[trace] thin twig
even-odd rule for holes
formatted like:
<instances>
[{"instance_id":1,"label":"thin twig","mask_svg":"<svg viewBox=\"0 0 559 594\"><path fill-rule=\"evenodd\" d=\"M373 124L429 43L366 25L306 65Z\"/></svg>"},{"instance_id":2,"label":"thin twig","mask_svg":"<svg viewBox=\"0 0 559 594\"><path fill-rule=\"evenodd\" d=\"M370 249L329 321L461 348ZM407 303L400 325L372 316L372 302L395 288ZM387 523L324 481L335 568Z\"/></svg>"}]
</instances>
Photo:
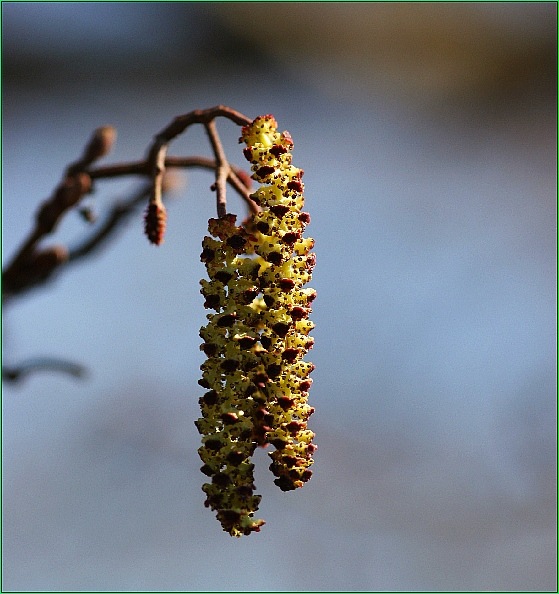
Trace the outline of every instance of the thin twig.
<instances>
[{"instance_id":1,"label":"thin twig","mask_svg":"<svg viewBox=\"0 0 559 594\"><path fill-rule=\"evenodd\" d=\"M226 214L226 187L228 182L246 202L252 212L258 212L259 208L250 198L251 181L246 172L233 166L227 160L214 121L218 117L224 117L241 126L248 125L252 120L227 106L220 105L204 110L196 110L175 118L172 122L156 135L149 149L145 160L92 168L92 164L111 150L117 132L110 126L98 128L87 143L80 158L67 166L63 179L50 197L41 204L35 218L35 225L2 273L2 295L4 304L11 298L48 281L61 270L63 264L74 263L93 253L107 241L130 213L149 196L148 211L146 215L146 230L151 241L158 244L162 241L166 216L162 198L165 172L168 167L179 168L198 167L215 170L218 218ZM39 249L39 242L53 232L64 215L79 203L82 198L93 190L93 180L118 177L126 175L142 175L150 178L149 184L141 188L127 200L115 204L102 222L90 236L72 250L56 245ZM196 123L203 124L209 137L215 159L200 157L167 157L168 144L189 126ZM64 372L76 376L83 375L83 367L72 363L55 359L42 358L28 361L18 366L3 368L3 378L9 381L17 381L32 372L41 369Z\"/></svg>"},{"instance_id":2,"label":"thin twig","mask_svg":"<svg viewBox=\"0 0 559 594\"><path fill-rule=\"evenodd\" d=\"M3 273L3 283L2 287L4 306L12 298L27 290L44 284L54 277L64 264L76 263L83 256L89 255L102 246L115 232L129 215L151 195L151 182L137 190L130 198L116 202L94 233L77 246L65 254L61 245L37 253L35 246L44 235L41 229L34 229L27 240L27 245L23 247ZM99 167L88 171L90 179L95 180L133 175L148 176L148 162L144 160ZM244 170L230 165L227 181L243 199L247 204L251 212L258 212L259 208L250 198L250 179ZM216 170L216 163L214 159L198 156L190 157L166 157L166 168L199 168ZM31 250L34 258L28 259L23 256ZM47 264L46 254L50 256Z\"/></svg>"},{"instance_id":3,"label":"thin twig","mask_svg":"<svg viewBox=\"0 0 559 594\"><path fill-rule=\"evenodd\" d=\"M248 117L226 106L220 105L204 110L195 110L186 114L176 117L172 122L156 135L148 153L148 170L152 177L152 191L149 203L162 208L161 197L161 182L165 167L165 158L169 143L177 136L183 133L187 127L195 123L208 124L218 117L228 118L238 125L248 125L251 121ZM216 152L216 161L221 160Z\"/></svg>"},{"instance_id":4,"label":"thin twig","mask_svg":"<svg viewBox=\"0 0 559 594\"><path fill-rule=\"evenodd\" d=\"M149 176L149 161L143 160L99 167L88 171L90 178L94 180L119 177L127 175L138 175ZM250 194L251 180L244 170L233 165L229 164L229 172L227 181L247 203L252 212L257 212L258 207L250 198ZM165 168L199 168L216 170L216 160L200 156L182 157L167 156L165 160Z\"/></svg>"},{"instance_id":5,"label":"thin twig","mask_svg":"<svg viewBox=\"0 0 559 594\"><path fill-rule=\"evenodd\" d=\"M39 279L49 272L47 264L54 266L59 263L50 252L45 252L50 256L45 258L45 253L37 250L38 243L46 236L53 232L64 214L76 205L84 195L90 192L92 187L91 179L86 170L92 163L109 152L116 137L116 131L110 125L96 129L85 146L82 157L67 167L64 178L50 197L40 207L36 215L34 227L2 274L2 287L3 295L10 294L10 287L17 287L21 289L23 284L33 284L33 274ZM22 283L22 279L26 279L26 283ZM62 253L58 250L58 257Z\"/></svg>"},{"instance_id":6,"label":"thin twig","mask_svg":"<svg viewBox=\"0 0 559 594\"><path fill-rule=\"evenodd\" d=\"M215 120L212 120L204 124L207 133L214 153L216 157L215 178L215 183L211 188L216 191L216 196L217 214L218 218L224 217L227 213L226 192L226 181L229 176L230 168L220 139L215 124Z\"/></svg>"},{"instance_id":7,"label":"thin twig","mask_svg":"<svg viewBox=\"0 0 559 594\"><path fill-rule=\"evenodd\" d=\"M116 202L105 217L104 221L100 224L92 234L77 246L69 250L68 255L68 264L73 264L86 256L91 255L104 245L110 237L114 236L116 231L129 216L135 212L137 208L144 203L146 199L150 194L151 188L151 184L145 184L133 194L130 198Z\"/></svg>"},{"instance_id":8,"label":"thin twig","mask_svg":"<svg viewBox=\"0 0 559 594\"><path fill-rule=\"evenodd\" d=\"M252 182L250 177L245 170L228 163L228 174L226 180L247 204L251 212L255 213L260 211L259 206L250 198ZM165 162L167 168L189 168L196 167L214 170L216 169L216 160L205 157L196 156L192 157L167 157Z\"/></svg>"},{"instance_id":9,"label":"thin twig","mask_svg":"<svg viewBox=\"0 0 559 594\"><path fill-rule=\"evenodd\" d=\"M43 274L43 269L37 265L42 253L36 249L39 241L54 230L62 216L78 202L91 188L91 181L87 173L82 172L65 179L58 187L50 199L42 204L36 216L35 225L28 237L16 253L9 265L4 270L2 276L2 290L4 295L10 293L10 289L20 284L21 276L28 276L35 272L39 274ZM29 278L30 283L33 278Z\"/></svg>"},{"instance_id":10,"label":"thin twig","mask_svg":"<svg viewBox=\"0 0 559 594\"><path fill-rule=\"evenodd\" d=\"M30 374L39 371L57 372L67 374L77 378L83 377L86 373L86 368L79 364L59 359L46 357L42 358L29 359L15 366L2 366L2 379L6 381L15 382L20 381Z\"/></svg>"},{"instance_id":11,"label":"thin twig","mask_svg":"<svg viewBox=\"0 0 559 594\"><path fill-rule=\"evenodd\" d=\"M207 123L219 117L224 117L241 126L250 124L251 119L237 111L223 105L219 105L214 107L203 110L195 110L183 115L175 117L172 122L157 134L149 154L153 157L149 161L154 162L156 157L152 154L157 150L157 146L166 145L177 136L184 132L188 126L198 123L203 124Z\"/></svg>"}]
</instances>

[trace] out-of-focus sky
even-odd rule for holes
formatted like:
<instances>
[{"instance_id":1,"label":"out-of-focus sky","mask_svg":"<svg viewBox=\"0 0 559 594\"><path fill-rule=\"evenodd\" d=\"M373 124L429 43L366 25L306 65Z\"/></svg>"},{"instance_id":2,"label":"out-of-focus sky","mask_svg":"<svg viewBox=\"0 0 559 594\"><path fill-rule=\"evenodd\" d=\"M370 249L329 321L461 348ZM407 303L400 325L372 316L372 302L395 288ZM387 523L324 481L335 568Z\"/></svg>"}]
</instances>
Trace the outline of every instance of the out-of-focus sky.
<instances>
[{"instance_id":1,"label":"out-of-focus sky","mask_svg":"<svg viewBox=\"0 0 559 594\"><path fill-rule=\"evenodd\" d=\"M318 260L312 285L319 293L314 307L315 337L311 424L318 446L313 479L300 491L282 494L273 484L265 452L258 451L256 483L266 524L259 534L232 540L203 505L197 430L200 352L198 332L205 319L198 282L205 274L198 257L208 218L215 216L209 172L188 172L182 188L168 198L169 221L165 243L157 249L146 243L140 212L99 256L65 272L53 283L4 307L4 363L45 355L81 362L90 370L84 381L41 372L3 390L3 589L8 590L371 590L552 590L556 588L556 3L330 3L2 3L2 8L3 94L3 263L7 263L31 226L33 215L95 128L108 123L118 128L117 145L105 163L142 158L153 136L176 115L222 102L252 117L271 112L295 140L294 164L305 170L306 195ZM91 201L100 214L136 187L134 180L100 182ZM171 155L210 154L202 131L193 129L171 145ZM73 212L49 241L72 245L89 230ZM243 165L234 124L218 122L231 162ZM231 209L242 213L242 204L231 195Z\"/></svg>"}]
</instances>

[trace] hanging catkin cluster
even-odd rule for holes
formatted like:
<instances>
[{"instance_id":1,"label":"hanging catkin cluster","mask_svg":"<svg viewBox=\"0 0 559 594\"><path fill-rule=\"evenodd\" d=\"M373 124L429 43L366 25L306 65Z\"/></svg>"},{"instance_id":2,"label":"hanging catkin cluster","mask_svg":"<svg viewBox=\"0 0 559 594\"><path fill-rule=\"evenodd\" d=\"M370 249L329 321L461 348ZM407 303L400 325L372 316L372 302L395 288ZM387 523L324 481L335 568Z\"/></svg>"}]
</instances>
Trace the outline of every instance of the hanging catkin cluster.
<instances>
[{"instance_id":1,"label":"hanging catkin cluster","mask_svg":"<svg viewBox=\"0 0 559 594\"><path fill-rule=\"evenodd\" d=\"M262 209L239 227L231 214L209 221L209 237L204 237L201 257L210 279L201 281L206 308L216 311L207 315L208 323L200 331L207 360L201 366L203 373L200 385L208 390L200 399L202 414L196 425L203 437L199 454L203 462L202 472L212 480L203 485L207 506L216 511L224 530L236 537L259 530L265 521L253 518L261 498L255 491L251 458L257 446L274 446L270 468L280 489L287 491L301 487L311 476L312 455L316 448L312 441L314 434L306 426L313 409L306 403L312 380L308 377L314 366L302 358L314 344L309 334L314 325L308 318L316 291L303 286L310 280L315 261L312 238L303 238L303 232L311 217L303 210L303 171L291 165L293 143L288 132L278 133L274 117L266 114L243 127L241 140L247 145L243 152L253 171L252 178L262 185L250 197Z\"/></svg>"}]
</instances>

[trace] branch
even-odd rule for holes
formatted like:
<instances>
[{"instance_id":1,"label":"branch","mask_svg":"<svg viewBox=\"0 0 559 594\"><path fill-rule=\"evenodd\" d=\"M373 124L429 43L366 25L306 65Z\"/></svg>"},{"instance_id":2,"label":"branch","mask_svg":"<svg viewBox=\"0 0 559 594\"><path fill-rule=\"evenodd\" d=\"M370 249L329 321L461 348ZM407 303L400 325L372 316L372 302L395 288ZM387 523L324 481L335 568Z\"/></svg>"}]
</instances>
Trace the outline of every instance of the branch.
<instances>
[{"instance_id":1,"label":"branch","mask_svg":"<svg viewBox=\"0 0 559 594\"><path fill-rule=\"evenodd\" d=\"M116 131L109 125L96 130L85 147L82 157L67 167L64 178L50 198L41 205L36 215L34 227L2 274L2 292L4 297L9 296L21 291L25 288L41 282L50 275L52 270L68 259L65 247L55 246L41 251L37 249L38 243L46 236L52 233L65 213L77 204L92 188L91 178L85 169L92 163L108 153L116 137Z\"/></svg>"},{"instance_id":2,"label":"branch","mask_svg":"<svg viewBox=\"0 0 559 594\"><path fill-rule=\"evenodd\" d=\"M36 228L27 241L33 248L30 253L33 257L28 257L29 249L22 249L5 270L3 274L2 292L5 304L13 297L29 289L45 284L56 275L64 264L75 263L83 257L92 254L114 235L121 225L151 195L152 183L146 183L129 198L116 202L94 233L77 246L69 251L63 246L57 245L36 252L35 247L42 235L37 240L38 234ZM127 175L148 175L148 162L144 160L101 167L88 171L89 179L94 180L119 177ZM258 212L259 208L250 198L251 179L245 171L230 165L227 181L247 204L251 212ZM216 160L199 156L192 157L167 157L165 161L166 168L200 168L216 170ZM163 181L163 192L169 191L167 177Z\"/></svg>"},{"instance_id":3,"label":"branch","mask_svg":"<svg viewBox=\"0 0 559 594\"><path fill-rule=\"evenodd\" d=\"M159 245L163 239L166 216L165 210L161 197L161 186L163 175L165 170L166 156L169 143L177 136L184 132L188 126L198 123L208 126L216 117L225 117L240 125L247 125L252 121L239 112L222 105L204 110L195 110L184 115L176 117L169 125L156 135L148 154L148 171L152 179L152 189L146 217L145 233L153 244ZM212 142L216 159L216 176L222 189L218 192L218 201L223 199L224 195L223 180L223 173L219 168L223 167L224 153L219 153ZM223 210L224 206L221 202L218 206L218 217Z\"/></svg>"},{"instance_id":4,"label":"branch","mask_svg":"<svg viewBox=\"0 0 559 594\"><path fill-rule=\"evenodd\" d=\"M226 182L230 171L230 167L224 152L222 144L215 125L215 119L205 124L205 128L211 143L213 151L216 156L216 161L215 172L216 180L211 189L216 191L217 203L217 215L219 219L227 214L226 200Z\"/></svg>"},{"instance_id":5,"label":"branch","mask_svg":"<svg viewBox=\"0 0 559 594\"><path fill-rule=\"evenodd\" d=\"M13 280L19 274L19 269L32 266L34 259L40 254L36 254L36 247L40 240L48 234L52 233L62 216L80 200L91 188L91 178L83 171L66 178L57 188L52 196L42 204L36 216L35 225L19 250L3 273L3 282L9 287Z\"/></svg>"},{"instance_id":6,"label":"branch","mask_svg":"<svg viewBox=\"0 0 559 594\"><path fill-rule=\"evenodd\" d=\"M75 263L79 260L94 253L106 243L108 239L115 235L116 231L137 208L144 203L146 199L150 194L151 184L145 184L127 199L116 202L110 210L103 221L93 233L80 244L69 251L68 256L68 264Z\"/></svg>"},{"instance_id":7,"label":"branch","mask_svg":"<svg viewBox=\"0 0 559 594\"><path fill-rule=\"evenodd\" d=\"M144 160L94 168L90 166L109 152L116 138L116 130L109 126L98 128L87 143L81 157L66 167L63 178L50 197L41 204L35 216L34 226L2 273L2 295L4 304L15 296L52 279L62 268L64 264L75 263L95 252L113 236L122 223L149 196L149 203L145 219L147 235L152 242L158 244L162 241L167 215L161 198L165 190L166 169L197 167L215 170L215 182L211 187L216 191L218 218L226 215L226 187L229 183L247 204L251 212L259 212L259 207L250 197L251 179L245 171L229 164L215 125L215 118L223 117L241 126L250 125L251 119L223 104L204 110L196 110L177 117L155 136ZM39 244L45 237L54 232L62 217L78 204L85 195L93 191L93 182L100 179L120 177L126 175L142 175L150 180L127 199L117 202L94 231L77 246L69 250L65 246L55 245L40 249ZM191 125L197 123L205 125L215 159L197 156L187 157L167 157L168 144ZM41 358L29 361L19 366L3 368L3 378L9 381L16 381L33 371L40 369L60 371L77 376L82 374L83 367L54 359Z\"/></svg>"},{"instance_id":8,"label":"branch","mask_svg":"<svg viewBox=\"0 0 559 594\"><path fill-rule=\"evenodd\" d=\"M89 170L89 175L92 180L120 177L127 175L138 175L149 176L149 161L145 160L105 166ZM259 208L250 198L250 192L252 181L246 171L233 165L229 164L229 169L227 181L246 203L249 208L252 212L258 212ZM200 156L180 157L167 156L165 159L165 168L199 168L216 170L216 160Z\"/></svg>"},{"instance_id":9,"label":"branch","mask_svg":"<svg viewBox=\"0 0 559 594\"><path fill-rule=\"evenodd\" d=\"M59 359L45 357L45 358L30 359L16 366L2 366L2 379L6 381L13 382L21 381L30 374L39 371L59 372L67 374L77 378L83 377L87 371L84 366L71 362Z\"/></svg>"}]
</instances>

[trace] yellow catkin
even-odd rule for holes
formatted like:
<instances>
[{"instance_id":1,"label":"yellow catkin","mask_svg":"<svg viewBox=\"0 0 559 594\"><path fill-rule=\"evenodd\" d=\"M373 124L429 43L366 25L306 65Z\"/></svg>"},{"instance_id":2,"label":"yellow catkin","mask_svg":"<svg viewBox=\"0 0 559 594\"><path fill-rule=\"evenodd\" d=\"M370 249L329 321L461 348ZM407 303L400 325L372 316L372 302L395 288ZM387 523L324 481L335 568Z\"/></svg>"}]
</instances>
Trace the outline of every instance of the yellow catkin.
<instances>
[{"instance_id":1,"label":"yellow catkin","mask_svg":"<svg viewBox=\"0 0 559 594\"><path fill-rule=\"evenodd\" d=\"M316 448L312 441L314 434L306 426L313 409L307 403L313 365L303 359L315 341L308 335L314 324L308 319L316 292L303 286L310 280L315 261L312 239L302 237L310 218L303 210L303 171L291 165L293 141L287 132L279 133L274 117L266 114L243 128L241 140L247 145L243 152L251 164L252 178L262 185L250 196L262 209L241 226L237 226L235 215L209 220L209 236L204 238L201 259L205 263L209 279L201 281L206 307L215 311L207 316L209 322L200 331L207 359L201 367L203 374L199 383L208 390L200 400L202 415L196 424L203 437L199 453L204 464L201 469L212 481L203 486L207 506L215 510L224 530L235 536L258 531L264 522L253 517L261 498L254 493L252 454L257 446L274 446L270 468L276 478L274 482L284 491L301 487L311 476L312 455Z\"/></svg>"}]
</instances>

